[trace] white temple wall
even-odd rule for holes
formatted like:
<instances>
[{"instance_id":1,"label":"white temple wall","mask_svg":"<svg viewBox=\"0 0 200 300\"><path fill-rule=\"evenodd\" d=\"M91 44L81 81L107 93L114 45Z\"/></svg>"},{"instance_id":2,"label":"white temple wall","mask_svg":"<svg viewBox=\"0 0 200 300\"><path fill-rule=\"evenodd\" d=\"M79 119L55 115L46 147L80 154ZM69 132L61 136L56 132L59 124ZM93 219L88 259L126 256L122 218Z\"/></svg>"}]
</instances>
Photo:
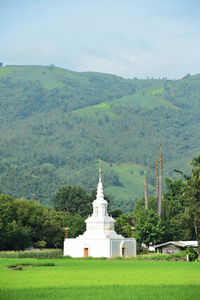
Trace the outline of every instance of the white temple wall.
<instances>
[{"instance_id":1,"label":"white temple wall","mask_svg":"<svg viewBox=\"0 0 200 300\"><path fill-rule=\"evenodd\" d=\"M85 255L85 249L88 249L87 255L89 256L96 257L108 257L123 256L121 255L128 256L136 256L136 243L135 239L128 239L128 238L112 240L113 239L104 239L106 240L98 239L79 239L76 238L72 239L65 239L64 244L64 255L69 255L72 257L84 257ZM124 248L124 250L121 249Z\"/></svg>"},{"instance_id":2,"label":"white temple wall","mask_svg":"<svg viewBox=\"0 0 200 300\"><path fill-rule=\"evenodd\" d=\"M120 241L118 240L111 240L111 257L120 256L120 247L121 239Z\"/></svg>"},{"instance_id":3,"label":"white temple wall","mask_svg":"<svg viewBox=\"0 0 200 300\"><path fill-rule=\"evenodd\" d=\"M107 238L107 240L83 240L75 238L73 239L65 239L64 244L64 255L69 255L72 257L84 257L85 255L85 250L83 249L87 248L88 250L88 256L97 257L110 257L110 242Z\"/></svg>"},{"instance_id":4,"label":"white temple wall","mask_svg":"<svg viewBox=\"0 0 200 300\"><path fill-rule=\"evenodd\" d=\"M84 256L83 241L79 240L78 240L75 238L71 238L69 239L65 239L64 244L64 255L68 255L72 257L82 257Z\"/></svg>"},{"instance_id":5,"label":"white temple wall","mask_svg":"<svg viewBox=\"0 0 200 300\"><path fill-rule=\"evenodd\" d=\"M127 246L126 256L136 256L136 242L135 238L129 238L131 239L126 238L124 239Z\"/></svg>"},{"instance_id":6,"label":"white temple wall","mask_svg":"<svg viewBox=\"0 0 200 300\"><path fill-rule=\"evenodd\" d=\"M123 239L115 240L111 240L111 256L109 257L122 256L136 256L136 240L132 238L131 239L125 238ZM124 248L124 250L121 249Z\"/></svg>"},{"instance_id":7,"label":"white temple wall","mask_svg":"<svg viewBox=\"0 0 200 300\"><path fill-rule=\"evenodd\" d=\"M107 238L106 240L92 240L91 243L91 251L89 252L89 256L96 257L110 257L110 242Z\"/></svg>"}]
</instances>

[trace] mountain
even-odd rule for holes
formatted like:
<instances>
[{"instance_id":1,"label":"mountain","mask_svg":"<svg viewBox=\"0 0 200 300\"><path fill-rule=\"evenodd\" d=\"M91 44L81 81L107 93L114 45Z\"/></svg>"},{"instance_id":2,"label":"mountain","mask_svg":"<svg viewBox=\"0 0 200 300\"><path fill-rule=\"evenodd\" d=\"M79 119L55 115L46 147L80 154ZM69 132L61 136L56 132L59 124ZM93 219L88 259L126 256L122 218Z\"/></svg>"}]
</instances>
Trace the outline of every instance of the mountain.
<instances>
[{"instance_id":1,"label":"mountain","mask_svg":"<svg viewBox=\"0 0 200 300\"><path fill-rule=\"evenodd\" d=\"M115 75L90 72L79 73L53 66L0 66L0 193L9 194L15 198L24 197L28 199L35 199L46 205L51 206L51 202L57 190L63 185L81 185L89 192L96 187L98 179L98 162L100 157L102 164L102 176L105 192L111 200L110 209L118 208L126 212L132 211L136 200L143 196L144 176L147 175L149 194L155 194L155 162L160 150L160 143L162 143L163 163L163 177L177 178L174 169L179 169L185 172L189 172L189 163L195 155L199 154L200 144L199 118L200 112L200 74L193 76L188 74L180 80L156 79L125 79Z\"/></svg>"}]
</instances>

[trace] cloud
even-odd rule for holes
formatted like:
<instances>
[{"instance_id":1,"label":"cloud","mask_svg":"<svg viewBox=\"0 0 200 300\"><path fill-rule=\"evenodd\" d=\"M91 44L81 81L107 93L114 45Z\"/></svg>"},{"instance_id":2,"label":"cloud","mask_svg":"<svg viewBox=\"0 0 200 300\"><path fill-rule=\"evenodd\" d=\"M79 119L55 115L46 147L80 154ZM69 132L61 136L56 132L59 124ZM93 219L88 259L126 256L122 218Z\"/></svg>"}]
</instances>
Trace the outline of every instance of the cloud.
<instances>
[{"instance_id":1,"label":"cloud","mask_svg":"<svg viewBox=\"0 0 200 300\"><path fill-rule=\"evenodd\" d=\"M77 71L96 71L110 73L131 78L135 77L144 78L148 76L179 78L190 72L199 72L200 68L199 50L200 46L200 22L199 15L200 1L192 0L162 1L154 0L150 1L144 0L137 1L127 0L110 0L94 1L90 0L58 1L48 0L40 1L11 0L4 2L2 9L0 24L2 29L1 38L0 59L6 64L48 64L53 63L61 67L65 67Z\"/></svg>"},{"instance_id":2,"label":"cloud","mask_svg":"<svg viewBox=\"0 0 200 300\"><path fill-rule=\"evenodd\" d=\"M58 56L59 56L60 52L59 47L55 44L51 42L45 42L40 45L39 44L38 50L42 52L41 54L42 56L44 55L50 58L54 57L55 55Z\"/></svg>"}]
</instances>

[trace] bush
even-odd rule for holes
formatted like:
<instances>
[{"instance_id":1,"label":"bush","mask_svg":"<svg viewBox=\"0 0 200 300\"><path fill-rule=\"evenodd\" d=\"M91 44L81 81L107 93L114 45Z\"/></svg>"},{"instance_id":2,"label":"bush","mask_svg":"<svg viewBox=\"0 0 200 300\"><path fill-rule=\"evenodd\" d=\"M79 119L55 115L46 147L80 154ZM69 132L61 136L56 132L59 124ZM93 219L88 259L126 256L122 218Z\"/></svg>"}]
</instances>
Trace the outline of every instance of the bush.
<instances>
[{"instance_id":1,"label":"bush","mask_svg":"<svg viewBox=\"0 0 200 300\"><path fill-rule=\"evenodd\" d=\"M66 255L65 257L63 254L61 258L64 259L70 259L73 258L69 255Z\"/></svg>"},{"instance_id":2,"label":"bush","mask_svg":"<svg viewBox=\"0 0 200 300\"><path fill-rule=\"evenodd\" d=\"M0 253L0 257L5 258L36 258L40 259L51 258L61 258L63 253L64 252L60 249L46 249L42 250L32 249L34 250L20 251L1 251Z\"/></svg>"},{"instance_id":3,"label":"bush","mask_svg":"<svg viewBox=\"0 0 200 300\"><path fill-rule=\"evenodd\" d=\"M185 250L186 255L187 254L189 254L189 261L195 261L196 260L198 256L197 252L194 247L190 246Z\"/></svg>"}]
</instances>

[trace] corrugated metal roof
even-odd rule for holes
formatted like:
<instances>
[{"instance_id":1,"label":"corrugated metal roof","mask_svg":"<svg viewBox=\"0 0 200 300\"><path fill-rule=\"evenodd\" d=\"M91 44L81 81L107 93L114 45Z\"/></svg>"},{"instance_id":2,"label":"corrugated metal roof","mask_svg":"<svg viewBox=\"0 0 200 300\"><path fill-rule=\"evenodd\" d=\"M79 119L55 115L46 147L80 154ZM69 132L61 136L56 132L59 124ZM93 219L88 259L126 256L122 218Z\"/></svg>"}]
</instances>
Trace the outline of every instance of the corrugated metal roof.
<instances>
[{"instance_id":1,"label":"corrugated metal roof","mask_svg":"<svg viewBox=\"0 0 200 300\"><path fill-rule=\"evenodd\" d=\"M153 246L155 248L161 247L172 244L173 245L175 245L179 247L183 247L183 248L188 246L192 246L197 247L197 241L170 241L168 242L167 242Z\"/></svg>"}]
</instances>

